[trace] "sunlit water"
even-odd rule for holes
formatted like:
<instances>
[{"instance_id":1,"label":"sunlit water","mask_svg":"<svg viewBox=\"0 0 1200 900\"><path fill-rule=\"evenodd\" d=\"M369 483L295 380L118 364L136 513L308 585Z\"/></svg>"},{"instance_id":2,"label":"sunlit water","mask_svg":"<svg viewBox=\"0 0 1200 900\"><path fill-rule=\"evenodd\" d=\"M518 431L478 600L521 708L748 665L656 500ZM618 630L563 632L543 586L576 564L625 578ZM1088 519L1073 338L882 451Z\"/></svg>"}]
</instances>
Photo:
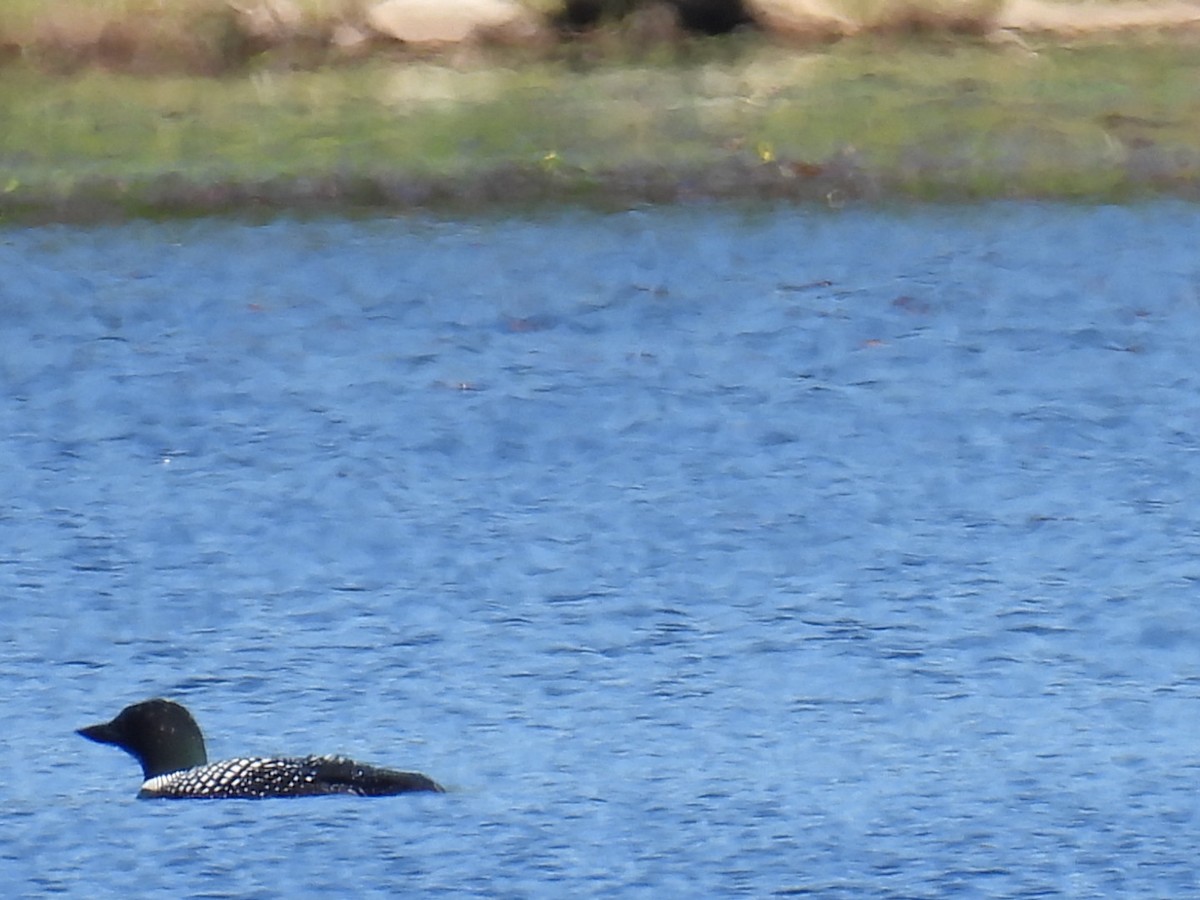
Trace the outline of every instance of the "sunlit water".
<instances>
[{"instance_id":1,"label":"sunlit water","mask_svg":"<svg viewBox=\"0 0 1200 900\"><path fill-rule=\"evenodd\" d=\"M0 547L3 812L0 816L0 873L6 893L29 896L764 896L877 897L1184 896L1196 893L1200 823L1200 207L1160 203L1127 209L1021 205L838 213L704 208L498 220L146 224L0 231ZM451 790L446 796L195 803L135 801L140 775L132 759L72 734L130 702L161 694L187 702L208 734L211 754L336 752L433 775Z\"/></svg>"}]
</instances>

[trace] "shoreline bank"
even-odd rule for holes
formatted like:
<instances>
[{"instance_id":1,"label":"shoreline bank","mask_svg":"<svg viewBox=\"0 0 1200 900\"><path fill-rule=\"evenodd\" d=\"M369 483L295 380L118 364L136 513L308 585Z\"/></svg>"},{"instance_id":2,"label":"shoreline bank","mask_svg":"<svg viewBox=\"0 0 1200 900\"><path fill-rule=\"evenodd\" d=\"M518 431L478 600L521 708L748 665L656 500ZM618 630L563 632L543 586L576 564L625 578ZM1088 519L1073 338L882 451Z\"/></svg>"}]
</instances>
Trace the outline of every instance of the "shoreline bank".
<instances>
[{"instance_id":1,"label":"shoreline bank","mask_svg":"<svg viewBox=\"0 0 1200 900\"><path fill-rule=\"evenodd\" d=\"M820 163L777 161L757 163L735 159L702 167L632 166L606 170L569 172L511 166L454 177L397 177L357 175L196 183L172 174L137 183L98 179L81 182L65 193L0 193L0 225L90 224L137 219L168 219L225 216L252 218L395 215L422 213L472 216L573 206L601 211L616 211L643 206L710 203L793 204L838 209L867 205L983 202L1001 200L1030 200L1095 203L1122 203L1168 198L1200 203L1200 168L1194 164L1173 166L1166 160L1142 168L1075 173L1074 183L1053 190L1011 180L990 190L981 186L978 172L872 170L845 156Z\"/></svg>"}]
</instances>

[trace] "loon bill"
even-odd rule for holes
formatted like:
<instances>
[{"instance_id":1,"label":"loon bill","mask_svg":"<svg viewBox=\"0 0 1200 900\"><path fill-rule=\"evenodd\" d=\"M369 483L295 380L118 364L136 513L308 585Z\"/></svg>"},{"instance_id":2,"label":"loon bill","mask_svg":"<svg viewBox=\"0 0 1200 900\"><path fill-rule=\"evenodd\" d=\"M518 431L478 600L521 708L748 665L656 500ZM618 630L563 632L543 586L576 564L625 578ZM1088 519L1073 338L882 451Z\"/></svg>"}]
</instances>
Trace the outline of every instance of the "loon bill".
<instances>
[{"instance_id":1,"label":"loon bill","mask_svg":"<svg viewBox=\"0 0 1200 900\"><path fill-rule=\"evenodd\" d=\"M386 796L412 792L444 792L442 787L425 775L366 765L341 756L272 757L242 757L209 764L201 730L186 708L169 700L153 699L126 707L112 721L79 729L77 733L95 742L118 746L139 760L145 779L138 796L142 798L246 798L289 797L340 794L363 796Z\"/></svg>"}]
</instances>

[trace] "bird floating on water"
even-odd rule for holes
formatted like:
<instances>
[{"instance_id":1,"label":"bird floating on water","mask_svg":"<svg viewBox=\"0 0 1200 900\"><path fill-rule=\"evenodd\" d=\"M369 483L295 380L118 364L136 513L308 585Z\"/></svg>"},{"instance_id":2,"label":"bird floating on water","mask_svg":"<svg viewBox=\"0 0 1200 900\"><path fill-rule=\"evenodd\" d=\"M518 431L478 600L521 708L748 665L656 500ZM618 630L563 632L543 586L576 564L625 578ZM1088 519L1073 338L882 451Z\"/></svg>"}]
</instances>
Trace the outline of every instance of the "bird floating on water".
<instances>
[{"instance_id":1,"label":"bird floating on water","mask_svg":"<svg viewBox=\"0 0 1200 900\"><path fill-rule=\"evenodd\" d=\"M117 746L134 756L142 767L144 779L138 798L246 798L291 797L340 794L363 796L383 796L414 792L444 792L443 788L425 775L362 764L342 756L270 757L241 757L209 764L202 734L192 715L183 705L164 699L152 699L126 707L112 721L79 729L77 733L96 742Z\"/></svg>"}]
</instances>

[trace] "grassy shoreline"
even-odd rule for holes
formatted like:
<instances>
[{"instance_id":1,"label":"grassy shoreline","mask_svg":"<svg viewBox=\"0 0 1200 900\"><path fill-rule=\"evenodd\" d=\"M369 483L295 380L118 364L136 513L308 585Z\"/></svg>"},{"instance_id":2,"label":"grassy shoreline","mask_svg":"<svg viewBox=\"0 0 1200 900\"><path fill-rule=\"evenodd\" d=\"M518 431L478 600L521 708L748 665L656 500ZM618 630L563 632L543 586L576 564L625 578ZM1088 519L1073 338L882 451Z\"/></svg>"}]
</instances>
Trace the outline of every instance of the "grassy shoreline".
<instances>
[{"instance_id":1,"label":"grassy shoreline","mask_svg":"<svg viewBox=\"0 0 1200 900\"><path fill-rule=\"evenodd\" d=\"M93 70L60 77L10 65L0 85L0 114L9 125L0 132L0 223L244 212L344 212L422 208L473 210L508 205L568 202L605 205L702 199L770 199L838 205L860 201L1034 197L1110 201L1155 194L1200 199L1200 74L1192 44L1169 39L1005 47L970 39L901 40L872 38L806 51L755 40L704 44L656 62L593 64L547 61L518 66L376 61L316 71L264 71L234 78L138 77Z\"/></svg>"}]
</instances>

